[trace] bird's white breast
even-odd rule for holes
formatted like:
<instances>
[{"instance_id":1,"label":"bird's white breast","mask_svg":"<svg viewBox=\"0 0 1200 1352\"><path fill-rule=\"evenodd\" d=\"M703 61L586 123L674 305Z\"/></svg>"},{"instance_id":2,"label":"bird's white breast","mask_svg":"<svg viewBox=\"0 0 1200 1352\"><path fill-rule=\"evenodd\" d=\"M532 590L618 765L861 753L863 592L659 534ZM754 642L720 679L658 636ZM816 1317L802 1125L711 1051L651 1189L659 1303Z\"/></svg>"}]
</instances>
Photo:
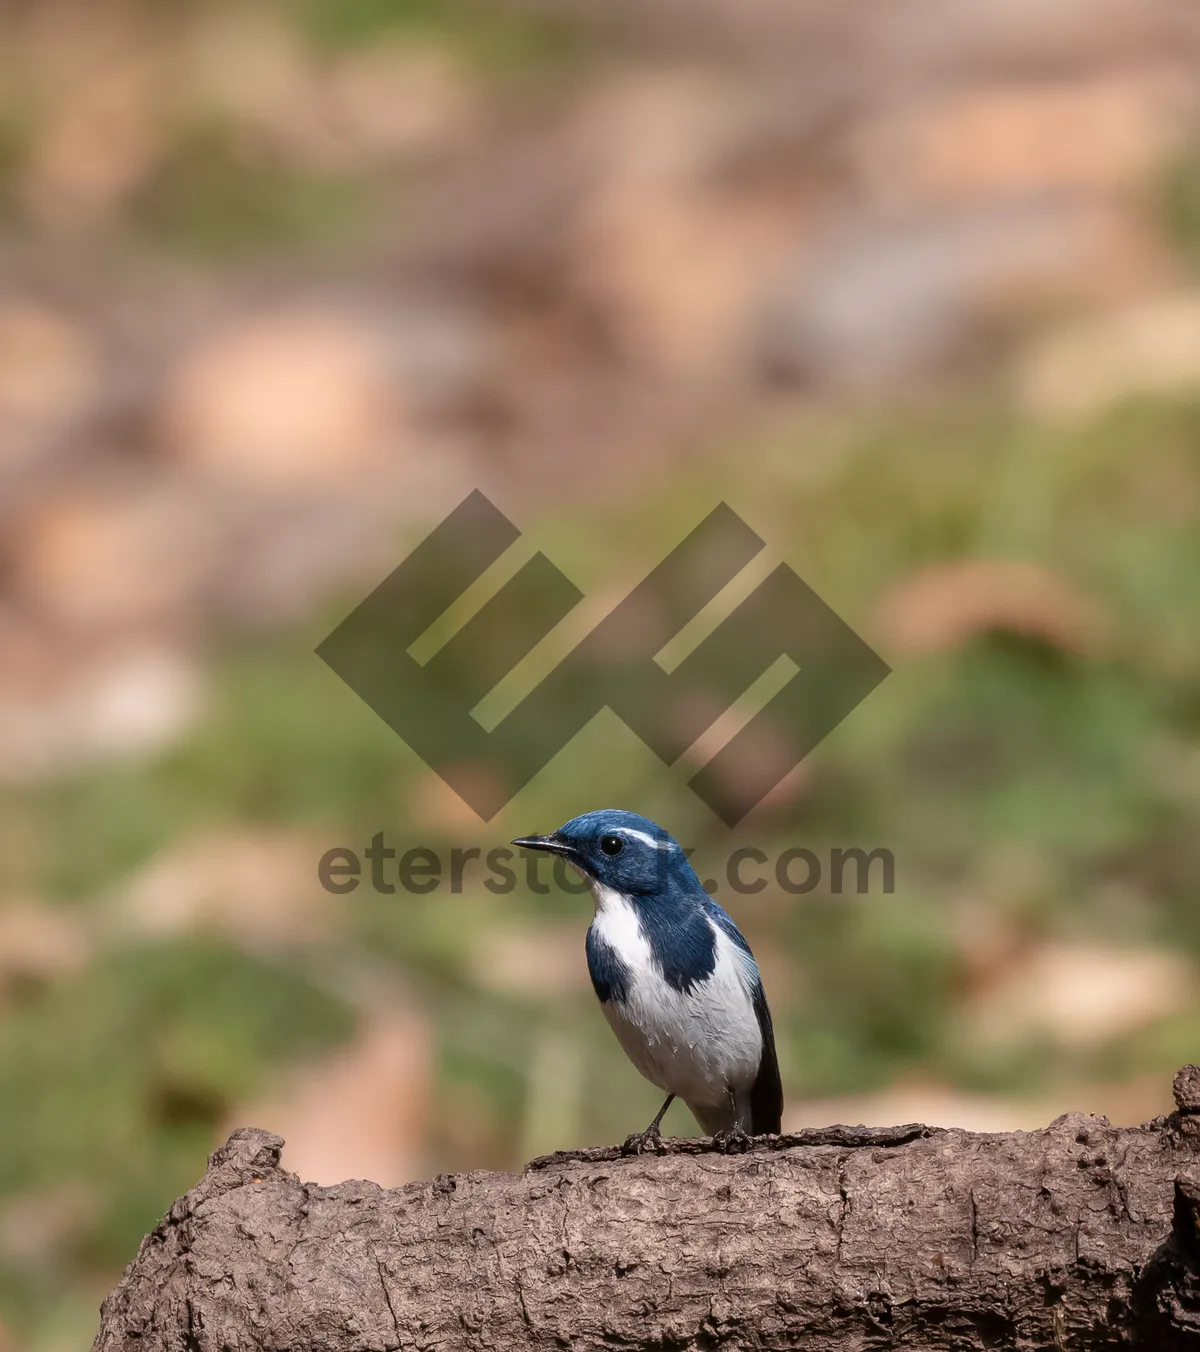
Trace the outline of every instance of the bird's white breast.
<instances>
[{"instance_id":1,"label":"bird's white breast","mask_svg":"<svg viewBox=\"0 0 1200 1352\"><path fill-rule=\"evenodd\" d=\"M646 1079L691 1104L726 1105L730 1087L740 1096L748 1091L758 1072L763 1040L751 998L755 970L752 961L709 919L715 934L714 970L684 993L665 981L634 907L624 895L593 882L596 913L592 930L616 955L628 972L626 1000L606 1003L602 1009L627 1055Z\"/></svg>"}]
</instances>

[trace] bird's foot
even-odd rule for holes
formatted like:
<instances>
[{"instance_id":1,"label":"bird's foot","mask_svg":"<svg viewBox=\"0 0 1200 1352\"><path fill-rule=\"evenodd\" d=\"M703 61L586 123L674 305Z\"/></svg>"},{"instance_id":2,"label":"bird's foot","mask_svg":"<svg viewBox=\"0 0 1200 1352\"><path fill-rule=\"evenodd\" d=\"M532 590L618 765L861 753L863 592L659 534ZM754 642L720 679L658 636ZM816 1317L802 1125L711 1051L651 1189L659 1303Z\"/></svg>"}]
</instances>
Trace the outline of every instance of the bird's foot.
<instances>
[{"instance_id":1,"label":"bird's foot","mask_svg":"<svg viewBox=\"0 0 1200 1352\"><path fill-rule=\"evenodd\" d=\"M722 1153L728 1154L744 1152L749 1146L752 1139L739 1124L715 1133L712 1139L713 1148Z\"/></svg>"},{"instance_id":2,"label":"bird's foot","mask_svg":"<svg viewBox=\"0 0 1200 1352\"><path fill-rule=\"evenodd\" d=\"M626 1155L638 1155L651 1150L660 1154L663 1144L660 1130L657 1124L653 1124L642 1133L635 1133L628 1136L621 1148L621 1154Z\"/></svg>"}]
</instances>

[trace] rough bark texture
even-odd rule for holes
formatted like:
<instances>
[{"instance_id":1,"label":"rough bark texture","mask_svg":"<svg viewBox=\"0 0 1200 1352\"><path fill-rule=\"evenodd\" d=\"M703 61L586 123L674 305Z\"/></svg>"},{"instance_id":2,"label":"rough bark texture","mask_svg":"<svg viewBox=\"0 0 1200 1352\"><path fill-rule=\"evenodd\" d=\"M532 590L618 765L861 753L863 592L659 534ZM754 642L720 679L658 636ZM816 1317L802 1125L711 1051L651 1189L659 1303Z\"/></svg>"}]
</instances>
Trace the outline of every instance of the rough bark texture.
<instances>
[{"instance_id":1,"label":"rough bark texture","mask_svg":"<svg viewBox=\"0 0 1200 1352\"><path fill-rule=\"evenodd\" d=\"M1175 1080L1179 1112L1136 1129L1115 1129L1103 1118L1069 1114L1039 1132L987 1135L915 1125L889 1130L838 1127L761 1140L743 1155L719 1156L703 1142L674 1142L662 1155L625 1158L613 1149L560 1154L533 1162L522 1174L472 1173L386 1191L369 1182L308 1186L278 1166L283 1141L263 1131L240 1129L212 1156L208 1172L147 1238L104 1307L94 1352L285 1352L380 1352L401 1348L806 1348L1200 1348L1200 1070L1189 1066Z\"/></svg>"}]
</instances>

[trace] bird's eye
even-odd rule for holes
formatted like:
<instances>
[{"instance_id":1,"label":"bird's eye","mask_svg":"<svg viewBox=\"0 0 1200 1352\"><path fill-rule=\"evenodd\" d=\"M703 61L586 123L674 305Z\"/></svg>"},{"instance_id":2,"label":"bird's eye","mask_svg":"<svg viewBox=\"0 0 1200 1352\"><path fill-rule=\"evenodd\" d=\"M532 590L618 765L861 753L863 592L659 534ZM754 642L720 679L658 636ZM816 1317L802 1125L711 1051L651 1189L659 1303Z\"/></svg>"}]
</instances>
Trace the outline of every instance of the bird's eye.
<instances>
[{"instance_id":1,"label":"bird's eye","mask_svg":"<svg viewBox=\"0 0 1200 1352\"><path fill-rule=\"evenodd\" d=\"M623 850L625 842L622 837L615 835L606 835L601 838L599 843L601 851L607 855L614 856L618 854Z\"/></svg>"}]
</instances>

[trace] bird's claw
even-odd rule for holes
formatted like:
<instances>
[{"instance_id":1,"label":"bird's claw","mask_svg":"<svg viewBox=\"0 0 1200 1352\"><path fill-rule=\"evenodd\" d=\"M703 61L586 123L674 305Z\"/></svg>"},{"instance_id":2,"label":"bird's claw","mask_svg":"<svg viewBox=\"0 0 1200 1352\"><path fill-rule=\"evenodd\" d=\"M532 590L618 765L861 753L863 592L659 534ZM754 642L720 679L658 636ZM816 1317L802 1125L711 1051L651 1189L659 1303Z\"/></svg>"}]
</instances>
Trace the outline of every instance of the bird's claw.
<instances>
[{"instance_id":1,"label":"bird's claw","mask_svg":"<svg viewBox=\"0 0 1200 1352\"><path fill-rule=\"evenodd\" d=\"M639 1155L651 1149L659 1153L662 1147L662 1140L660 1131L657 1124L640 1133L634 1133L627 1137L621 1149L622 1155Z\"/></svg>"},{"instance_id":2,"label":"bird's claw","mask_svg":"<svg viewBox=\"0 0 1200 1352\"><path fill-rule=\"evenodd\" d=\"M715 1133L712 1139L713 1148L722 1153L728 1154L744 1152L748 1148L752 1138L740 1126L735 1124L732 1128Z\"/></svg>"}]
</instances>

